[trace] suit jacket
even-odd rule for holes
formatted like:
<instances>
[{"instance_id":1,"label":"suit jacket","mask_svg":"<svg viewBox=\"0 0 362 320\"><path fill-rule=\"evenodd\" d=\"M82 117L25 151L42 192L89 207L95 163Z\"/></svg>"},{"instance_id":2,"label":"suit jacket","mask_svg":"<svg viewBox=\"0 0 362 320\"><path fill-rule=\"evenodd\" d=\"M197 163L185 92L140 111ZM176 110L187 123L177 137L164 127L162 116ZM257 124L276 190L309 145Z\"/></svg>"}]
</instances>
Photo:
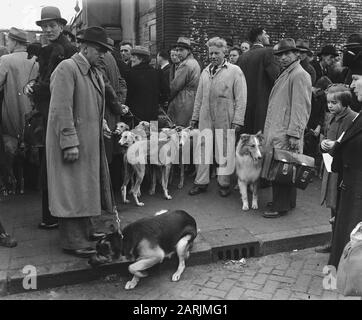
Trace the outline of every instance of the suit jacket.
<instances>
[{"instance_id":1,"label":"suit jacket","mask_svg":"<svg viewBox=\"0 0 362 320\"><path fill-rule=\"evenodd\" d=\"M275 81L280 73L280 68L274 57L272 49L253 45L250 51L242 54L237 63L240 67L245 75L247 86L247 104L245 118L246 133L255 133L264 129L264 124L267 112L269 96Z\"/></svg>"}]
</instances>

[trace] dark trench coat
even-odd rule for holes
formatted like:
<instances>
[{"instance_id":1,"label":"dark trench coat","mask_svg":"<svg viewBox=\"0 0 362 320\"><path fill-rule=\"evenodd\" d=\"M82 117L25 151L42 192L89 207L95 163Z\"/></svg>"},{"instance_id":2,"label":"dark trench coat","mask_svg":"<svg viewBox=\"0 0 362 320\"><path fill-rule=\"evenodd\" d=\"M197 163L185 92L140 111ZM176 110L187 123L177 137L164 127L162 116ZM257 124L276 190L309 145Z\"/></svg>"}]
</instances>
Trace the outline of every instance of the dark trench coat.
<instances>
[{"instance_id":1,"label":"dark trench coat","mask_svg":"<svg viewBox=\"0 0 362 320\"><path fill-rule=\"evenodd\" d=\"M337 267L344 248L350 240L350 234L357 224L362 221L362 117L360 113L349 129L347 129L340 143L338 143L333 151L334 159L332 165L332 170L342 175L340 202L337 211L334 231L332 241L332 248L328 264L333 265Z\"/></svg>"}]
</instances>

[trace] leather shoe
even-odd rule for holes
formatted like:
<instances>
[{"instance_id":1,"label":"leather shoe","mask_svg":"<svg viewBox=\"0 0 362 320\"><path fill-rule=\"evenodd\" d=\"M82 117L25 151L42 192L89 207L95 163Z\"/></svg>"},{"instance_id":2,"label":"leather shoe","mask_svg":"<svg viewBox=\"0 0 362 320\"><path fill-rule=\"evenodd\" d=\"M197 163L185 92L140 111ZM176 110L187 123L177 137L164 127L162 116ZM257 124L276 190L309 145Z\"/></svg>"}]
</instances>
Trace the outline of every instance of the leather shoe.
<instances>
[{"instance_id":1,"label":"leather shoe","mask_svg":"<svg viewBox=\"0 0 362 320\"><path fill-rule=\"evenodd\" d=\"M201 193L206 192L207 188L207 186L198 185L194 185L189 191L189 195L196 195Z\"/></svg>"},{"instance_id":2,"label":"leather shoe","mask_svg":"<svg viewBox=\"0 0 362 320\"><path fill-rule=\"evenodd\" d=\"M288 212L286 211L279 211L281 212L274 211L276 212L266 211L268 212L264 212L263 215L264 218L277 218L286 214Z\"/></svg>"},{"instance_id":3,"label":"leather shoe","mask_svg":"<svg viewBox=\"0 0 362 320\"><path fill-rule=\"evenodd\" d=\"M231 192L229 187L226 188L226 187L222 188L219 188L219 192L220 196L225 197L229 196Z\"/></svg>"},{"instance_id":4,"label":"leather shoe","mask_svg":"<svg viewBox=\"0 0 362 320\"><path fill-rule=\"evenodd\" d=\"M92 241L98 241L102 239L106 236L106 233L100 232L94 232L94 233L90 235L89 240Z\"/></svg>"},{"instance_id":5,"label":"leather shoe","mask_svg":"<svg viewBox=\"0 0 362 320\"><path fill-rule=\"evenodd\" d=\"M82 249L78 249L74 250L68 249L63 249L63 252L68 254L76 256L82 258L88 258L95 254L96 254L96 250L93 248L86 248Z\"/></svg>"},{"instance_id":6,"label":"leather shoe","mask_svg":"<svg viewBox=\"0 0 362 320\"><path fill-rule=\"evenodd\" d=\"M315 252L320 253L330 253L331 251L331 243L328 243L324 245L319 247L315 248Z\"/></svg>"}]
</instances>

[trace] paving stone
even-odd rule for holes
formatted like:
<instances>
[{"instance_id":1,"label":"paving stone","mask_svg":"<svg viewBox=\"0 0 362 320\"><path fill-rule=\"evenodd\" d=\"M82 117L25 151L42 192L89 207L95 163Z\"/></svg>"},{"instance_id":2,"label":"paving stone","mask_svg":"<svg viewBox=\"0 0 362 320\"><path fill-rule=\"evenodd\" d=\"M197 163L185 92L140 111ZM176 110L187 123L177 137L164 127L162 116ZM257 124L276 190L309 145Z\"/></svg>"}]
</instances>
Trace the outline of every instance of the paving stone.
<instances>
[{"instance_id":1,"label":"paving stone","mask_svg":"<svg viewBox=\"0 0 362 320\"><path fill-rule=\"evenodd\" d=\"M276 265L275 268L279 270L287 270L289 268L289 264L279 264L281 265Z\"/></svg>"},{"instance_id":2,"label":"paving stone","mask_svg":"<svg viewBox=\"0 0 362 320\"><path fill-rule=\"evenodd\" d=\"M209 296L204 294L197 294L193 296L192 300L208 300L209 298Z\"/></svg>"},{"instance_id":3,"label":"paving stone","mask_svg":"<svg viewBox=\"0 0 362 320\"><path fill-rule=\"evenodd\" d=\"M236 282L236 280L225 279L222 283L220 283L218 287L217 288L217 289L225 291L229 291L233 286Z\"/></svg>"},{"instance_id":4,"label":"paving stone","mask_svg":"<svg viewBox=\"0 0 362 320\"><path fill-rule=\"evenodd\" d=\"M254 277L248 276L241 276L240 278L239 276L239 281L244 282L251 282L253 278Z\"/></svg>"},{"instance_id":5,"label":"paving stone","mask_svg":"<svg viewBox=\"0 0 362 320\"><path fill-rule=\"evenodd\" d=\"M256 275L253 279L252 282L258 284L263 285L266 281L268 277L268 275L264 274L260 274Z\"/></svg>"},{"instance_id":6,"label":"paving stone","mask_svg":"<svg viewBox=\"0 0 362 320\"><path fill-rule=\"evenodd\" d=\"M274 269L271 273L271 274L280 276L284 276L285 272L286 271L282 270Z\"/></svg>"},{"instance_id":7,"label":"paving stone","mask_svg":"<svg viewBox=\"0 0 362 320\"><path fill-rule=\"evenodd\" d=\"M261 267L263 268L259 269L258 273L263 273L267 274L271 273L274 268L272 267Z\"/></svg>"},{"instance_id":8,"label":"paving stone","mask_svg":"<svg viewBox=\"0 0 362 320\"><path fill-rule=\"evenodd\" d=\"M258 299L269 300L272 298L272 294L268 293L266 293L254 290L246 290L244 294L246 296Z\"/></svg>"},{"instance_id":9,"label":"paving stone","mask_svg":"<svg viewBox=\"0 0 362 320\"><path fill-rule=\"evenodd\" d=\"M324 290L323 294L322 295L322 299L325 300L337 300L338 298L338 292L334 291L332 291Z\"/></svg>"},{"instance_id":10,"label":"paving stone","mask_svg":"<svg viewBox=\"0 0 362 320\"><path fill-rule=\"evenodd\" d=\"M208 288L213 288L213 289L217 287L219 284L215 282L211 281L209 281L203 285Z\"/></svg>"},{"instance_id":11,"label":"paving stone","mask_svg":"<svg viewBox=\"0 0 362 320\"><path fill-rule=\"evenodd\" d=\"M273 294L279 287L279 282L270 280L267 280L265 284L262 290L262 291L266 293L270 293Z\"/></svg>"},{"instance_id":12,"label":"paving stone","mask_svg":"<svg viewBox=\"0 0 362 320\"><path fill-rule=\"evenodd\" d=\"M242 296L246 289L238 287L233 287L227 295L226 298L228 300L239 300L241 296Z\"/></svg>"},{"instance_id":13,"label":"paving stone","mask_svg":"<svg viewBox=\"0 0 362 320\"><path fill-rule=\"evenodd\" d=\"M286 271L284 275L287 277L297 278L300 274L300 270L298 269L290 269L286 270Z\"/></svg>"},{"instance_id":14,"label":"paving stone","mask_svg":"<svg viewBox=\"0 0 362 320\"><path fill-rule=\"evenodd\" d=\"M237 285L239 286L246 289L259 290L263 287L262 285L249 282L244 282L240 284L238 282Z\"/></svg>"},{"instance_id":15,"label":"paving stone","mask_svg":"<svg viewBox=\"0 0 362 320\"><path fill-rule=\"evenodd\" d=\"M273 296L273 300L286 300L291 296L292 292L289 290L281 289L277 289L274 295Z\"/></svg>"},{"instance_id":16,"label":"paving stone","mask_svg":"<svg viewBox=\"0 0 362 320\"><path fill-rule=\"evenodd\" d=\"M297 279L297 280L293 288L293 290L300 292L307 292L307 290L309 286L309 284L312 278L310 275L305 275L301 274Z\"/></svg>"},{"instance_id":17,"label":"paving stone","mask_svg":"<svg viewBox=\"0 0 362 320\"><path fill-rule=\"evenodd\" d=\"M280 282L293 283L295 282L295 279L288 277L282 276L270 275L269 278L269 280L280 281Z\"/></svg>"},{"instance_id":18,"label":"paving stone","mask_svg":"<svg viewBox=\"0 0 362 320\"><path fill-rule=\"evenodd\" d=\"M209 296L216 297L224 298L226 295L226 293L227 292L216 289L208 288L203 288L200 292L200 294L204 294Z\"/></svg>"}]
</instances>

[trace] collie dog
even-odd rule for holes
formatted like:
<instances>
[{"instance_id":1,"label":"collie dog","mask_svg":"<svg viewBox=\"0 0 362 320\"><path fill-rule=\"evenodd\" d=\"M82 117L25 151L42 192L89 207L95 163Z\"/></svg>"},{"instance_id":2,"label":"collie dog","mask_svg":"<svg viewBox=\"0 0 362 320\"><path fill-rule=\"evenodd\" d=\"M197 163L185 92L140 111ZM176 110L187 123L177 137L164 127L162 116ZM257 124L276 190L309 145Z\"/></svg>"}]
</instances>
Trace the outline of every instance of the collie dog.
<instances>
[{"instance_id":1,"label":"collie dog","mask_svg":"<svg viewBox=\"0 0 362 320\"><path fill-rule=\"evenodd\" d=\"M264 141L263 135L259 131L256 135L242 134L239 139L236 149L235 167L238 180L238 184L243 206L242 205L242 210L246 211L249 210L248 194L247 191L249 185L252 192L252 209L258 209L258 182L262 168L263 154L263 150L262 146Z\"/></svg>"}]
</instances>

